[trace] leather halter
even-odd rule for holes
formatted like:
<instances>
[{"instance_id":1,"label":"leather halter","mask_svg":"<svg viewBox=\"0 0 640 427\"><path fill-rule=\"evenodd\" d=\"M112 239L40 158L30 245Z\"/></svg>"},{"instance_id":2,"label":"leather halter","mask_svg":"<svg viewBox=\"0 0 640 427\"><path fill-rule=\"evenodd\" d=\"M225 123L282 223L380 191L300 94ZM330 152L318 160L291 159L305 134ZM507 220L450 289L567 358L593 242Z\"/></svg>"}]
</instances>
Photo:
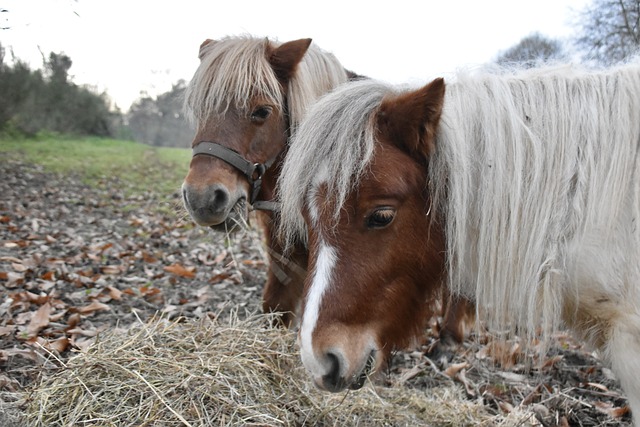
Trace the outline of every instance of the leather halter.
<instances>
[{"instance_id":1,"label":"leather halter","mask_svg":"<svg viewBox=\"0 0 640 427\"><path fill-rule=\"evenodd\" d=\"M262 180L264 174L272 165L280 154L279 151L275 156L263 163L254 163L249 161L237 152L217 143L208 141L200 141L193 149L193 157L199 154L211 156L220 159L239 170L247 179L251 189L251 193L249 202L254 209L263 210L277 211L278 207L277 203L272 201L258 201L256 200L261 188Z\"/></svg>"}]
</instances>

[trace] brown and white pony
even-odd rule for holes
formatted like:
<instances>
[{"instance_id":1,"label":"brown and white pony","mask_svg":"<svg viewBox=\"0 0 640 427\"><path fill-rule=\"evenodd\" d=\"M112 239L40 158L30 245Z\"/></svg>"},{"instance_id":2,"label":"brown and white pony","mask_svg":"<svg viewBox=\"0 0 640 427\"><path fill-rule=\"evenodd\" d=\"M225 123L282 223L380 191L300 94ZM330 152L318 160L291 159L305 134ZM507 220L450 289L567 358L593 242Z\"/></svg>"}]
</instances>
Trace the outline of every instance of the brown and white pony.
<instances>
[{"instance_id":1,"label":"brown and white pony","mask_svg":"<svg viewBox=\"0 0 640 427\"><path fill-rule=\"evenodd\" d=\"M542 329L544 337L558 327L568 326L581 338L598 348L621 382L634 412L640 414L640 165L640 65L630 64L606 70L585 70L567 65L524 71L497 70L491 73L460 74L446 87L440 78L417 90L400 89L372 80L345 85L313 105L299 128L284 165L278 188L282 203L281 230L287 242L308 234L310 271L305 283L299 338L302 362L319 388L333 391L360 387L371 370L379 369L392 349L404 346L422 331L428 297L445 280L452 292L477 301L477 314L486 325L532 336Z\"/></svg>"},{"instance_id":2,"label":"brown and white pony","mask_svg":"<svg viewBox=\"0 0 640 427\"><path fill-rule=\"evenodd\" d=\"M311 39L303 39L282 43L264 38L238 36L202 42L199 53L200 64L186 90L185 109L198 128L192 144L194 151L189 170L182 187L184 206L197 224L225 233L235 231L248 222L249 210L255 208L257 220L264 231L270 266L263 294L264 312L281 311L284 324L290 324L300 300L303 280L306 273L307 251L303 244L295 243L288 259L282 257L282 248L274 233L275 215L274 190L289 139L309 105L321 95L356 75L346 70L333 55L311 44Z\"/></svg>"}]
</instances>

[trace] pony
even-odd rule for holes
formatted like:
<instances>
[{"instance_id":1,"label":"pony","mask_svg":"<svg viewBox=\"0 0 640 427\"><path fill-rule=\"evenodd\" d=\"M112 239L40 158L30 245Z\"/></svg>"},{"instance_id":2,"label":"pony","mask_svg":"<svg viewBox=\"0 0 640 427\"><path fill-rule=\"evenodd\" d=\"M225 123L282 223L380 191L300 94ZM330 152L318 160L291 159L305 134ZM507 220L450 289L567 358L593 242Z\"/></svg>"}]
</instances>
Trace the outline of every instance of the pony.
<instances>
[{"instance_id":1,"label":"pony","mask_svg":"<svg viewBox=\"0 0 640 427\"><path fill-rule=\"evenodd\" d=\"M193 155L188 173L182 186L183 204L196 224L224 233L235 232L248 222L249 209L256 209L256 219L263 232L269 260L269 269L263 291L263 312L280 312L282 324L289 326L293 324L300 304L308 256L306 245L302 239L293 243L285 258L281 241L276 234L278 219L275 189L289 141L306 111L319 97L342 83L364 78L344 68L334 55L312 44L310 39L301 39L282 43L264 38L238 36L215 40L207 39L201 44L199 52L200 64L186 90L185 97L185 110L198 129L192 143ZM445 316L440 335L442 342L452 345L464 341L467 304L444 304ZM432 312L438 310L434 299Z\"/></svg>"},{"instance_id":2,"label":"pony","mask_svg":"<svg viewBox=\"0 0 640 427\"><path fill-rule=\"evenodd\" d=\"M278 189L281 205L280 233L285 243L303 237L309 240L309 273L304 284L299 341L302 362L317 387L334 392L362 387L369 373L379 371L392 350L406 346L421 332L430 295L444 282L451 293L476 302L476 316L487 327L527 338L548 338L552 331L565 326L599 351L620 381L633 413L640 414L640 317L640 63L632 62L600 70L558 63L528 70L506 69L459 72L446 84L441 77L419 88L400 87L373 80L345 84L315 103L300 126L284 163Z\"/></svg>"},{"instance_id":3,"label":"pony","mask_svg":"<svg viewBox=\"0 0 640 427\"><path fill-rule=\"evenodd\" d=\"M182 197L185 208L197 224L224 233L232 233L248 223L250 209L257 209L256 220L263 233L268 252L269 268L263 292L263 308L265 312L282 312L281 319L285 325L290 325L298 305L306 272L307 251L304 245L296 243L288 258L283 257L281 244L274 234L277 207L273 201L275 185L288 144L288 139L299 123L307 107L321 95L340 84L358 76L343 67L333 55L311 44L311 39L301 39L282 43L266 38L247 36L234 36L215 40L207 39L201 44L199 52L200 64L185 91L185 111L197 129L192 145L193 154L188 173L182 185Z\"/></svg>"}]
</instances>

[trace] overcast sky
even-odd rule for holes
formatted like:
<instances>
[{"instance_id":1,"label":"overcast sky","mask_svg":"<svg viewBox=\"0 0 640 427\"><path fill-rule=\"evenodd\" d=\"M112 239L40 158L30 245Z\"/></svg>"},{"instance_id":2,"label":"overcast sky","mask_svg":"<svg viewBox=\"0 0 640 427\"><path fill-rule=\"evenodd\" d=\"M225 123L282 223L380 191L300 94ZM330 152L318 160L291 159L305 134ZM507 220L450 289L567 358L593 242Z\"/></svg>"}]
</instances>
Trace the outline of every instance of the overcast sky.
<instances>
[{"instance_id":1,"label":"overcast sky","mask_svg":"<svg viewBox=\"0 0 640 427\"><path fill-rule=\"evenodd\" d=\"M315 2L300 0L182 0L174 2L155 0L0 0L0 8L9 11L0 15L0 27L10 27L0 31L0 43L5 47L11 47L16 56L31 63L34 68L42 64L41 52L64 52L73 60L71 71L75 83L92 85L104 91L125 111L143 90L152 95L166 91L179 79L189 80L196 68L198 47L204 39L243 34L266 36L282 41L311 37L318 46L334 53L346 67L358 73L395 83L418 83L437 76L454 72L457 68L478 65L492 60L500 53L534 32L556 39L567 40L574 32L575 12L583 9L592 0L368 0L364 1L330 0Z\"/></svg>"}]
</instances>

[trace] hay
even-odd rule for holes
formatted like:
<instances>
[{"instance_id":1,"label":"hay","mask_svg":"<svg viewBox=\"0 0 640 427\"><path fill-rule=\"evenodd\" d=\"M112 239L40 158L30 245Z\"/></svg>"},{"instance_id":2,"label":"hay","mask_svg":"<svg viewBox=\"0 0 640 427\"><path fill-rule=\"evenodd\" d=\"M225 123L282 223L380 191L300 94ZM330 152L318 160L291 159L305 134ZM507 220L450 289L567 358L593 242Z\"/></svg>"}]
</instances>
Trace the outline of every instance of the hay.
<instances>
[{"instance_id":1,"label":"hay","mask_svg":"<svg viewBox=\"0 0 640 427\"><path fill-rule=\"evenodd\" d=\"M362 390L334 395L320 392L311 385L299 361L293 333L270 327L270 319L265 316L251 316L243 321L234 316L229 320L183 320L170 322L164 319L154 319L126 330L115 330L101 335L94 345L63 363L61 367L50 371L45 371L31 389L27 414L29 425L44 426L237 426L241 425L292 426L308 425L321 426L374 425L378 426L423 425L447 426L482 425L527 425L527 414L513 415L507 419L490 415L479 402L471 402L462 398L459 389L417 390L399 386L388 388L372 386L370 382Z\"/></svg>"}]
</instances>

